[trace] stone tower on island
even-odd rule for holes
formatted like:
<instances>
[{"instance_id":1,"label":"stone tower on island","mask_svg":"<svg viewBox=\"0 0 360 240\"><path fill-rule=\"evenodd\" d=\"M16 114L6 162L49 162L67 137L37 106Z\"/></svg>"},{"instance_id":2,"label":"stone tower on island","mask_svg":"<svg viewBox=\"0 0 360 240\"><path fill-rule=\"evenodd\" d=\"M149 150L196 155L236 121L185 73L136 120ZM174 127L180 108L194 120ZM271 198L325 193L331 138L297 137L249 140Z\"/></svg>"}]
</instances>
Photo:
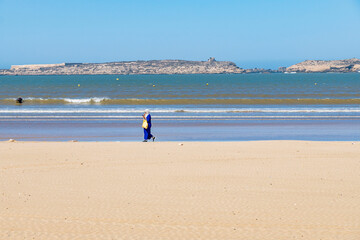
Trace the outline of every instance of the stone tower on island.
<instances>
[{"instance_id":1,"label":"stone tower on island","mask_svg":"<svg viewBox=\"0 0 360 240\"><path fill-rule=\"evenodd\" d=\"M208 60L209 63L212 63L216 61L214 57L210 57Z\"/></svg>"}]
</instances>

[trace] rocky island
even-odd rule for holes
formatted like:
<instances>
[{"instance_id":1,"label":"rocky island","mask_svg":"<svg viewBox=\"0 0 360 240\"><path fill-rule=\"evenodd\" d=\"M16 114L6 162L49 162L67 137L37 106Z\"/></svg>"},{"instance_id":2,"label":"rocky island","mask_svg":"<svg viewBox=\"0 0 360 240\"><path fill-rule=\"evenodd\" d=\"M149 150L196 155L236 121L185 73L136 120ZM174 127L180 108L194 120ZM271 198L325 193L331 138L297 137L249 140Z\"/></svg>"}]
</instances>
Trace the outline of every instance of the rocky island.
<instances>
[{"instance_id":1,"label":"rocky island","mask_svg":"<svg viewBox=\"0 0 360 240\"><path fill-rule=\"evenodd\" d=\"M337 72L341 73L350 72L360 72L360 59L355 58L342 60L325 61L323 60L307 60L289 67L281 67L277 70L267 69L261 68L245 69L238 67L235 63L228 61L216 61L215 58L211 58L207 61L166 60L134 61L126 61L102 63L71 63L49 64L17 65L12 65L10 69L0 69L0 75L96 75L115 74L119 75L162 74L240 74L263 73L316 73Z\"/></svg>"},{"instance_id":2,"label":"rocky island","mask_svg":"<svg viewBox=\"0 0 360 240\"><path fill-rule=\"evenodd\" d=\"M326 72L356 72L360 71L360 59L354 58L350 59L340 60L327 61L319 60L307 60L303 62L293 65L287 68L286 69L287 72L303 72L307 73Z\"/></svg>"},{"instance_id":3,"label":"rocky island","mask_svg":"<svg viewBox=\"0 0 360 240\"><path fill-rule=\"evenodd\" d=\"M207 61L196 61L174 60L162 60L140 61L130 61L101 63L72 63L50 64L18 65L14 65L9 69L0 70L0 75L91 75L114 74L122 75L137 74L212 74L235 73L244 73L243 69L237 67L235 63L227 61L217 61L213 58L211 58Z\"/></svg>"}]
</instances>

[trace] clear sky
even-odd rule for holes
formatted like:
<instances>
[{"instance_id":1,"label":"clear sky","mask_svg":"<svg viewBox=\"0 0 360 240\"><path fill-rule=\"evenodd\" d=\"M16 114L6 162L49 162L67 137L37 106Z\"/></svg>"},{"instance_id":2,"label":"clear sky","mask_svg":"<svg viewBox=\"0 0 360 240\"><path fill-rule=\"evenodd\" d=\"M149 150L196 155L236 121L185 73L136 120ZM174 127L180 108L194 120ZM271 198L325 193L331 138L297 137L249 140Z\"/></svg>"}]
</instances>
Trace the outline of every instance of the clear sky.
<instances>
[{"instance_id":1,"label":"clear sky","mask_svg":"<svg viewBox=\"0 0 360 240\"><path fill-rule=\"evenodd\" d=\"M339 59L356 57L360 58L360 0L180 0L63 0L59 1L45 0L0 0L0 68L8 68L13 64L76 62L94 62L161 59L207 60L211 56L219 60L228 60L236 62L240 67L257 67L276 68L280 66L287 66L308 59Z\"/></svg>"}]
</instances>

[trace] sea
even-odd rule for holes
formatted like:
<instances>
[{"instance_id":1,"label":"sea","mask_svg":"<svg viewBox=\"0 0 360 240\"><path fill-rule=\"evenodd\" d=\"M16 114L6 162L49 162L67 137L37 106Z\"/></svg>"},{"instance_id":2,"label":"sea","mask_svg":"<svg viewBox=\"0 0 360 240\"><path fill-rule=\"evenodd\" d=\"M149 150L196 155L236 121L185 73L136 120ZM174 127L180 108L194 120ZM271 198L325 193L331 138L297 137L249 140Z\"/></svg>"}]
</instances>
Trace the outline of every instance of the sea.
<instances>
[{"instance_id":1,"label":"sea","mask_svg":"<svg viewBox=\"0 0 360 240\"><path fill-rule=\"evenodd\" d=\"M13 139L23 141L143 141L142 116L145 109L149 109L152 117L152 132L156 137L156 141L240 141L285 140L342 141L360 141L360 73L308 73L286 74L275 73L271 74L210 74L188 75L89 75L33 76L0 76L0 140ZM21 104L15 103L19 96L25 101Z\"/></svg>"}]
</instances>

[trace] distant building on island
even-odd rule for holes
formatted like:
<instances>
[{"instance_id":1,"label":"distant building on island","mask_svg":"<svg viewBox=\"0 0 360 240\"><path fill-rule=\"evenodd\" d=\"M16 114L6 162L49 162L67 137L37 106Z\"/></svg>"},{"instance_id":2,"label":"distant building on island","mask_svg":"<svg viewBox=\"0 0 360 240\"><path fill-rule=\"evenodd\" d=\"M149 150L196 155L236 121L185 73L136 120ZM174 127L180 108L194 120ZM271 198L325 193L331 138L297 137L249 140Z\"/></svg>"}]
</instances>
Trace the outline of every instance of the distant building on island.
<instances>
[{"instance_id":1,"label":"distant building on island","mask_svg":"<svg viewBox=\"0 0 360 240\"><path fill-rule=\"evenodd\" d=\"M82 65L82 63L60 63L58 64L39 64L21 65L12 65L10 69L11 70L19 70L26 69L33 70L45 68L63 67L68 66L73 66Z\"/></svg>"},{"instance_id":2,"label":"distant building on island","mask_svg":"<svg viewBox=\"0 0 360 240\"><path fill-rule=\"evenodd\" d=\"M210 57L208 60L209 63L212 63L216 61L214 57Z\"/></svg>"},{"instance_id":3,"label":"distant building on island","mask_svg":"<svg viewBox=\"0 0 360 240\"><path fill-rule=\"evenodd\" d=\"M10 69L11 70L29 69L36 69L45 68L56 67L65 66L65 63L62 63L58 64L39 64L23 65L12 65Z\"/></svg>"}]
</instances>

